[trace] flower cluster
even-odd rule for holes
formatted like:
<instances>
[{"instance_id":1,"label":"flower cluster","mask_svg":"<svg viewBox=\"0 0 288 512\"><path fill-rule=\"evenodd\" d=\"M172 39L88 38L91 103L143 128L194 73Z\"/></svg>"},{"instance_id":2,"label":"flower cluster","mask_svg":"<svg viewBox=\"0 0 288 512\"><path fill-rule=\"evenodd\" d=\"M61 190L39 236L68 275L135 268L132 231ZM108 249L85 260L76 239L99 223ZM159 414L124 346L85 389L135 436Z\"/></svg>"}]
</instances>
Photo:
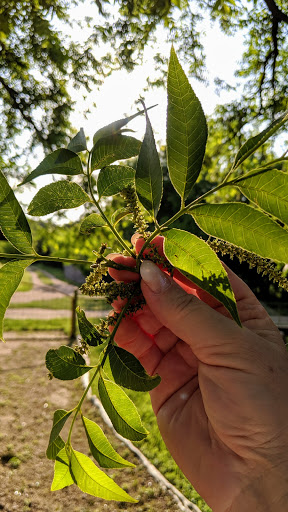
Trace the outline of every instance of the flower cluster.
<instances>
[{"instance_id":1,"label":"flower cluster","mask_svg":"<svg viewBox=\"0 0 288 512\"><path fill-rule=\"evenodd\" d=\"M131 213L133 217L134 227L138 233L140 233L144 238L148 238L149 234L147 231L148 225L144 218L144 216L139 205L137 194L135 189L132 185L128 185L127 187L122 190L121 195L124 199L126 204L127 212Z\"/></svg>"}]
</instances>

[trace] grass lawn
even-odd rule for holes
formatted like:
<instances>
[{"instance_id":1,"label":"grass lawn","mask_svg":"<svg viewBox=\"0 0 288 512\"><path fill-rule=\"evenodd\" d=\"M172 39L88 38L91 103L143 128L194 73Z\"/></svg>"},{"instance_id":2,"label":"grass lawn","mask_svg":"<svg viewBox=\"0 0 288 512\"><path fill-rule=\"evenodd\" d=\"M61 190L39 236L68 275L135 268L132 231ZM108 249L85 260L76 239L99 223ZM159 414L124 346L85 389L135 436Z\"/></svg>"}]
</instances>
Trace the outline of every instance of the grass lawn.
<instances>
[{"instance_id":1,"label":"grass lawn","mask_svg":"<svg viewBox=\"0 0 288 512\"><path fill-rule=\"evenodd\" d=\"M17 291L22 292L30 291L32 288L32 280L31 275L29 271L25 270L24 273L23 277L19 286L17 289Z\"/></svg>"},{"instance_id":2,"label":"grass lawn","mask_svg":"<svg viewBox=\"0 0 288 512\"><path fill-rule=\"evenodd\" d=\"M60 309L64 309L71 310L72 298L67 296L63 296L63 298L58 298L51 300L37 300L26 303L10 303L9 308L19 309L26 308L43 308L59 310ZM92 300L81 296L80 298L78 295L78 305L86 311L93 311L108 310L112 308L107 304L105 300L99 299Z\"/></svg>"},{"instance_id":3,"label":"grass lawn","mask_svg":"<svg viewBox=\"0 0 288 512\"><path fill-rule=\"evenodd\" d=\"M71 325L71 318L62 318L46 320L35 319L31 319L19 320L5 318L4 321L4 337L6 332L11 331L21 332L22 331L37 331L62 330L66 335L70 335Z\"/></svg>"},{"instance_id":4,"label":"grass lawn","mask_svg":"<svg viewBox=\"0 0 288 512\"><path fill-rule=\"evenodd\" d=\"M50 265L48 264L38 263L32 266L39 271L43 270L48 272L54 276L56 278L62 281L78 286L78 284L66 278L63 268ZM43 278L39 276L41 280ZM46 278L47 280L47 276L45 276ZM43 275L42 271L41 274Z\"/></svg>"},{"instance_id":5,"label":"grass lawn","mask_svg":"<svg viewBox=\"0 0 288 512\"><path fill-rule=\"evenodd\" d=\"M144 441L134 443L162 474L190 500L194 502L203 512L211 512L211 510L185 477L169 453L164 443L160 434L155 416L152 409L149 393L136 392L129 390L125 390L136 406L144 425L150 433ZM93 392L98 396L97 383L92 384ZM93 349L91 349L90 359L92 364L96 364L96 359L93 361ZM137 474L137 467L135 471Z\"/></svg>"}]
</instances>

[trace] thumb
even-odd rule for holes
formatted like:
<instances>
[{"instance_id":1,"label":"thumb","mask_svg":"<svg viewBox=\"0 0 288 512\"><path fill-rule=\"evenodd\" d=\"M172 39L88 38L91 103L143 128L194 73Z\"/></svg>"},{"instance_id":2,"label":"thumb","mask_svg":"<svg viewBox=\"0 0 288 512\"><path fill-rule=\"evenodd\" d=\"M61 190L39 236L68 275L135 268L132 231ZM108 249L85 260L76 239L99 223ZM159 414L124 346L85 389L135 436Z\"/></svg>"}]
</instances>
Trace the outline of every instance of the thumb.
<instances>
[{"instance_id":1,"label":"thumb","mask_svg":"<svg viewBox=\"0 0 288 512\"><path fill-rule=\"evenodd\" d=\"M188 344L197 358L207 364L218 364L223 365L223 357L230 359L230 354L235 361L235 352L241 353L248 340L247 336L243 336L243 330L232 320L223 316L195 296L187 293L173 281L173 278L163 272L152 262L147 260L142 263L140 270L142 279L141 284L142 292L149 307L159 321L179 338ZM245 329L249 333L251 332Z\"/></svg>"}]
</instances>

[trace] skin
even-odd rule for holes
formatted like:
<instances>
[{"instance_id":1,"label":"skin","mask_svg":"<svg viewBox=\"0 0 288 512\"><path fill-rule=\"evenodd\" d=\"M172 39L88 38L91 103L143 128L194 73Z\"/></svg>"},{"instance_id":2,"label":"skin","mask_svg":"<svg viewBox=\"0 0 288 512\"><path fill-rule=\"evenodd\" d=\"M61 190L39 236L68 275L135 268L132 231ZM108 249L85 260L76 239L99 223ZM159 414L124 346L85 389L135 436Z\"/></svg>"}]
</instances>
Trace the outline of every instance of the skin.
<instances>
[{"instance_id":1,"label":"skin","mask_svg":"<svg viewBox=\"0 0 288 512\"><path fill-rule=\"evenodd\" d=\"M281 335L264 309L246 284L226 268L236 298L242 329L233 321L224 307L207 293L200 289L176 271L173 279L151 262L144 261L141 267L141 286L147 305L134 315L123 319L115 337L117 344L135 355L150 374L160 374L162 381L151 393L151 400L161 434L175 461L200 494L215 512L238 512L288 510L288 410L287 399L288 379L288 357ZM113 279L127 281L138 279L135 273L110 269ZM129 265L135 265L133 258L116 255L109 255L115 261ZM133 239L137 253L143 245L143 240L137 236ZM163 237L157 237L156 242L159 252L163 254ZM117 312L124 306L119 299L112 305Z\"/></svg>"}]
</instances>

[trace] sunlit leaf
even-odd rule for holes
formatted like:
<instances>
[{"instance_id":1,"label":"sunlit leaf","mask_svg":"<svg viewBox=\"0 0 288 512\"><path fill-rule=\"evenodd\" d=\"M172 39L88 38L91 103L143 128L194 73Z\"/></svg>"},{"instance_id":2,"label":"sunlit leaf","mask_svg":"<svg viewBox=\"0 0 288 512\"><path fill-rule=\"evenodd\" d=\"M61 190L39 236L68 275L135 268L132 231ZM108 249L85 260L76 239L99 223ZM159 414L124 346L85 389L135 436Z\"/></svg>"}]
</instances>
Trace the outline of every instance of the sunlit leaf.
<instances>
[{"instance_id":1,"label":"sunlit leaf","mask_svg":"<svg viewBox=\"0 0 288 512\"><path fill-rule=\"evenodd\" d=\"M165 255L172 265L201 288L207 292L222 303L230 313L233 318L240 324L235 298L226 272L220 261L214 251L202 240L193 234L177 229L170 229L164 233L164 251Z\"/></svg>"},{"instance_id":2,"label":"sunlit leaf","mask_svg":"<svg viewBox=\"0 0 288 512\"><path fill-rule=\"evenodd\" d=\"M191 212L196 222L203 231L213 236L227 241L242 248L255 253L264 258L268 258L282 262L288 262L288 232L266 215L252 207L241 203L225 203L221 204L207 204L195 207Z\"/></svg>"},{"instance_id":3,"label":"sunlit leaf","mask_svg":"<svg viewBox=\"0 0 288 512\"><path fill-rule=\"evenodd\" d=\"M93 213L85 217L80 226L79 230L81 234L89 235L95 228L106 226L106 222L105 221L100 214L94 213Z\"/></svg>"},{"instance_id":4,"label":"sunlit leaf","mask_svg":"<svg viewBox=\"0 0 288 512\"><path fill-rule=\"evenodd\" d=\"M28 213L33 216L42 216L63 209L68 209L78 207L91 200L84 190L76 183L62 180L62 181L54 182L40 189L33 199L28 207Z\"/></svg>"},{"instance_id":5,"label":"sunlit leaf","mask_svg":"<svg viewBox=\"0 0 288 512\"><path fill-rule=\"evenodd\" d=\"M73 484L74 482L73 478L70 472L70 464L68 456L64 447L59 453L58 453L54 468L54 478L51 487L51 491L54 491L62 489Z\"/></svg>"},{"instance_id":6,"label":"sunlit leaf","mask_svg":"<svg viewBox=\"0 0 288 512\"><path fill-rule=\"evenodd\" d=\"M183 200L188 197L200 172L205 152L207 136L207 126L202 107L191 86L178 60L176 53L172 46L168 72L168 99L167 122L167 159L170 178L174 187Z\"/></svg>"},{"instance_id":7,"label":"sunlit leaf","mask_svg":"<svg viewBox=\"0 0 288 512\"><path fill-rule=\"evenodd\" d=\"M119 347L110 345L108 351L108 357L105 364L104 371L108 365L111 372L116 383L124 387L138 391L149 391L156 387L160 383L161 379L159 376L149 376L137 358L129 352Z\"/></svg>"},{"instance_id":8,"label":"sunlit leaf","mask_svg":"<svg viewBox=\"0 0 288 512\"><path fill-rule=\"evenodd\" d=\"M141 142L134 138L129 136L119 135L118 134L102 138L96 143L92 151L91 164L92 170L99 169L109 165L114 162L118 160L127 159L137 155L139 152L141 146Z\"/></svg>"},{"instance_id":9,"label":"sunlit leaf","mask_svg":"<svg viewBox=\"0 0 288 512\"><path fill-rule=\"evenodd\" d=\"M48 155L22 182L20 185L30 182L37 177L49 174L75 175L82 174L83 170L80 158L77 154L69 149L61 148Z\"/></svg>"},{"instance_id":10,"label":"sunlit leaf","mask_svg":"<svg viewBox=\"0 0 288 512\"><path fill-rule=\"evenodd\" d=\"M5 313L9 305L12 296L16 290L20 283L23 277L25 268L32 264L35 261L32 259L26 260L10 261L3 265L0 269L0 340L4 341L3 334L3 321ZM15 254L15 259L17 256Z\"/></svg>"},{"instance_id":11,"label":"sunlit leaf","mask_svg":"<svg viewBox=\"0 0 288 512\"><path fill-rule=\"evenodd\" d=\"M127 166L113 165L106 167L102 168L99 174L97 182L97 186L99 197L105 196L109 196L114 195L120 192L129 185L135 183L135 170L131 167Z\"/></svg>"},{"instance_id":12,"label":"sunlit leaf","mask_svg":"<svg viewBox=\"0 0 288 512\"><path fill-rule=\"evenodd\" d=\"M68 150L72 151L76 153L81 152L85 150L87 150L87 146L85 134L83 128L80 128L80 130L72 139L67 146Z\"/></svg>"},{"instance_id":13,"label":"sunlit leaf","mask_svg":"<svg viewBox=\"0 0 288 512\"><path fill-rule=\"evenodd\" d=\"M76 307L76 311L78 319L79 330L82 337L85 342L90 346L97 346L103 343L103 340L98 331L86 317L85 313L80 307Z\"/></svg>"},{"instance_id":14,"label":"sunlit leaf","mask_svg":"<svg viewBox=\"0 0 288 512\"><path fill-rule=\"evenodd\" d=\"M98 388L101 401L116 431L124 437L134 441L139 441L146 437L148 433L144 426L143 426L137 410L134 404L122 389L118 385L111 381L104 379L100 376L98 383Z\"/></svg>"},{"instance_id":15,"label":"sunlit leaf","mask_svg":"<svg viewBox=\"0 0 288 512\"><path fill-rule=\"evenodd\" d=\"M108 440L100 427L94 422L82 416L82 419L88 440L91 453L100 466L106 468L134 467L135 465L127 461L120 456L114 449Z\"/></svg>"},{"instance_id":16,"label":"sunlit leaf","mask_svg":"<svg viewBox=\"0 0 288 512\"><path fill-rule=\"evenodd\" d=\"M71 415L72 411L68 411L60 409L55 411L54 413L52 430L51 431L48 446L46 453L47 458L50 459L55 460L58 453L63 447L64 443L59 435L63 427L70 415Z\"/></svg>"},{"instance_id":17,"label":"sunlit leaf","mask_svg":"<svg viewBox=\"0 0 288 512\"><path fill-rule=\"evenodd\" d=\"M77 352L71 348L63 345L57 349L51 349L47 352L46 357L46 365L47 369L51 372L54 377L63 380L72 380L77 378L89 371L92 367L86 365L83 357Z\"/></svg>"},{"instance_id":18,"label":"sunlit leaf","mask_svg":"<svg viewBox=\"0 0 288 512\"><path fill-rule=\"evenodd\" d=\"M35 253L32 247L32 237L30 227L22 209L5 177L0 170L0 229L9 242L21 253L31 254Z\"/></svg>"},{"instance_id":19,"label":"sunlit leaf","mask_svg":"<svg viewBox=\"0 0 288 512\"><path fill-rule=\"evenodd\" d=\"M78 451L72 450L71 457L71 470L77 486L85 493L108 500L122 501L136 503L137 501L129 495L122 489L109 477L95 465L91 459Z\"/></svg>"}]
</instances>

